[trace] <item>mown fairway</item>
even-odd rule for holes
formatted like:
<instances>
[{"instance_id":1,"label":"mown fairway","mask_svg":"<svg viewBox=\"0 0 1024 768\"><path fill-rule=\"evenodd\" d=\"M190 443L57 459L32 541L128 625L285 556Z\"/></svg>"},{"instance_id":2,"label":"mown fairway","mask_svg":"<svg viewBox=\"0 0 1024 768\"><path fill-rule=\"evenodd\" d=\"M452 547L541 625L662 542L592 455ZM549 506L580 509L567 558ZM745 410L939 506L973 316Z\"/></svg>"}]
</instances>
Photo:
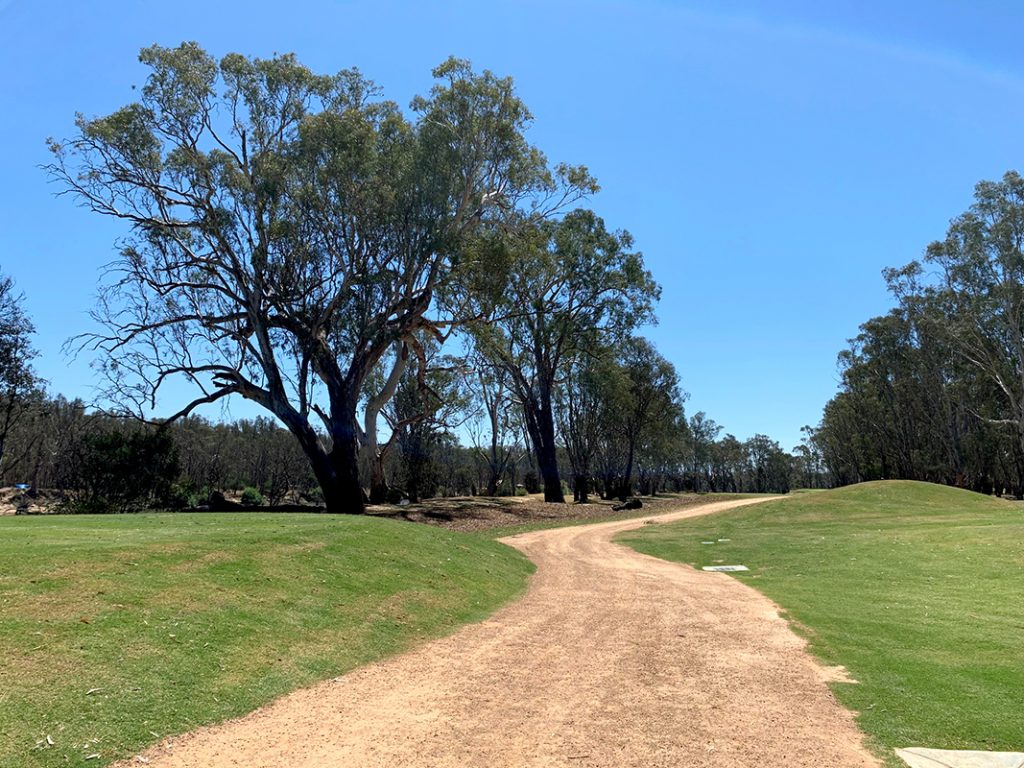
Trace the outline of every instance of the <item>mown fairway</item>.
<instances>
[{"instance_id":1,"label":"mown fairway","mask_svg":"<svg viewBox=\"0 0 1024 768\"><path fill-rule=\"evenodd\" d=\"M245 713L279 694L333 675L483 616L524 589L532 565L517 552L488 540L419 525L354 517L239 514L163 514L115 517L0 518L0 766L95 766L129 754L162 736Z\"/></svg>"},{"instance_id":2,"label":"mown fairway","mask_svg":"<svg viewBox=\"0 0 1024 768\"><path fill-rule=\"evenodd\" d=\"M875 749L899 766L890 749L903 746L1024 751L1024 723L1020 702L1024 674L1024 506L950 488L915 482L889 481L809 494L663 526L649 526L623 536L621 541L647 554L699 566L721 563L748 565L750 573L736 575L779 603L827 663L845 665L859 684L834 686L842 702L856 712Z\"/></svg>"}]
</instances>

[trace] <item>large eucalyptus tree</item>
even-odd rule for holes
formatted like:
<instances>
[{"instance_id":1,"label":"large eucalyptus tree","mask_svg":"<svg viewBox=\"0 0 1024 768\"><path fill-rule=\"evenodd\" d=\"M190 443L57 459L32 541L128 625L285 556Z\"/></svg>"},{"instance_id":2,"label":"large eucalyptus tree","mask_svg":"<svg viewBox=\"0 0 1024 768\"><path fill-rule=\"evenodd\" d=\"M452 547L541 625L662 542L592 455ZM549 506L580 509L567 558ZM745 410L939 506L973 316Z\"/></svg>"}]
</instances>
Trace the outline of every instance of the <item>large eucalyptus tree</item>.
<instances>
[{"instance_id":1,"label":"large eucalyptus tree","mask_svg":"<svg viewBox=\"0 0 1024 768\"><path fill-rule=\"evenodd\" d=\"M439 337L465 316L450 298L467 292L449 290L453 283L470 285L492 271L481 260L487 251L465 251L463 241L482 225L497 229L505 218L539 220L587 191L591 183L584 169L549 168L543 155L523 138L531 117L508 78L473 71L467 62L451 59L433 71L437 82L428 95L414 99L409 117L355 69L322 76L301 65L292 54L259 60L232 53L218 61L193 42L175 48L147 47L139 58L151 70L138 100L102 118L77 117L77 136L52 143L51 175L90 210L124 221L128 231L95 314L106 330L85 340L103 355L114 399L140 413L166 406L157 397L175 378L189 382L197 394L170 418L236 394L274 414L296 437L310 461L330 511L358 512L365 504L356 462L362 436L357 416L367 378L391 349L402 367L427 336Z\"/></svg>"},{"instance_id":2,"label":"large eucalyptus tree","mask_svg":"<svg viewBox=\"0 0 1024 768\"><path fill-rule=\"evenodd\" d=\"M952 221L945 239L931 244L926 253L926 263L940 268L939 284L901 297L904 305L925 302L939 308L944 316L943 328L954 350L976 369L995 390L1001 406L999 416L985 418L990 423L1008 425L1015 433L1020 449L1024 454L1024 177L1011 170L998 182L982 181L975 186L975 201L969 210Z\"/></svg>"},{"instance_id":3,"label":"large eucalyptus tree","mask_svg":"<svg viewBox=\"0 0 1024 768\"><path fill-rule=\"evenodd\" d=\"M555 389L563 383L570 366L577 365L580 357L624 338L637 325L653 319L652 306L661 293L627 232L608 232L602 219L589 210L577 209L558 220L516 227L496 247L507 259L510 278L490 308L489 322L474 329L476 343L481 352L507 371L514 395L521 405L526 429L543 480L545 501L563 502L556 438Z\"/></svg>"}]
</instances>

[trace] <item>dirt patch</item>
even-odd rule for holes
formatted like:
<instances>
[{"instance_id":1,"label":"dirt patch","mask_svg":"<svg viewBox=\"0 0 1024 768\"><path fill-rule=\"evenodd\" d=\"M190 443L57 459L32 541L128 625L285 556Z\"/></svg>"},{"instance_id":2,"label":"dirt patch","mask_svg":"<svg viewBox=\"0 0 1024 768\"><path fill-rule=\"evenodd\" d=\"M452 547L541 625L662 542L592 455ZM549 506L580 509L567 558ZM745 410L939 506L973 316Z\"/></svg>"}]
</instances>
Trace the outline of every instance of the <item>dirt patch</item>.
<instances>
[{"instance_id":1,"label":"dirt patch","mask_svg":"<svg viewBox=\"0 0 1024 768\"><path fill-rule=\"evenodd\" d=\"M570 523L576 521L598 521L621 515L612 509L619 501L594 498L587 504L547 504L539 494L522 497L461 497L428 499L415 504L397 505L388 504L369 506L366 511L369 516L418 522L464 532L478 532L534 523ZM34 494L10 487L0 488L0 515L61 513L66 496L63 492L43 489ZM643 498L643 511L633 514L654 513L703 502L703 497L697 494L675 494ZM226 494L231 508L221 511L269 513L324 512L321 506L292 503L273 506L244 506L238 503L238 494ZM212 512L206 507L189 511Z\"/></svg>"},{"instance_id":2,"label":"dirt patch","mask_svg":"<svg viewBox=\"0 0 1024 768\"><path fill-rule=\"evenodd\" d=\"M0 516L20 514L47 514L58 510L64 499L64 494L58 491L42 490L35 492L13 487L0 487Z\"/></svg>"},{"instance_id":3,"label":"dirt patch","mask_svg":"<svg viewBox=\"0 0 1024 768\"><path fill-rule=\"evenodd\" d=\"M325 768L337 766L582 766L616 768L626 766L876 768L851 715L833 698L819 666L766 597L734 579L645 556L610 541L615 534L646 523L641 519L532 532L504 540L538 564L527 596L483 622L409 652L287 696L243 718L162 742L142 756L154 768ZM695 507L664 516L665 520L699 515L747 503L734 501Z\"/></svg>"},{"instance_id":4,"label":"dirt patch","mask_svg":"<svg viewBox=\"0 0 1024 768\"><path fill-rule=\"evenodd\" d=\"M624 515L613 509L620 501L595 498L588 504L567 503L563 504L544 503L542 495L538 494L525 497L464 497L429 499L414 505L383 505L368 507L367 514L374 516L423 523L463 532L479 532L535 523L572 523L580 521L600 521ZM704 498L697 494L676 494L668 496L643 497L643 510L632 514L654 514L701 503Z\"/></svg>"}]
</instances>

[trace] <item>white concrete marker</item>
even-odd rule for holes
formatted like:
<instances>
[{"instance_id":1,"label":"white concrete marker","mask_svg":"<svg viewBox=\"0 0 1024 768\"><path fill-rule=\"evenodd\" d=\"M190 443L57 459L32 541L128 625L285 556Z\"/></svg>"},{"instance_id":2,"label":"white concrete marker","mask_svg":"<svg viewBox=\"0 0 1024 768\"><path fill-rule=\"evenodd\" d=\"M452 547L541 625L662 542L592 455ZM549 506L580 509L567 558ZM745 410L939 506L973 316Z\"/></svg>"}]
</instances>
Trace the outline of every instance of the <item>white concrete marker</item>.
<instances>
[{"instance_id":1,"label":"white concrete marker","mask_svg":"<svg viewBox=\"0 0 1024 768\"><path fill-rule=\"evenodd\" d=\"M1024 753L1008 752L994 752L959 750L945 750L914 747L895 750L897 755L912 768L1024 768Z\"/></svg>"},{"instance_id":2,"label":"white concrete marker","mask_svg":"<svg viewBox=\"0 0 1024 768\"><path fill-rule=\"evenodd\" d=\"M748 571L749 569L743 565L718 565L714 566L706 566L701 570L716 572L733 572Z\"/></svg>"}]
</instances>

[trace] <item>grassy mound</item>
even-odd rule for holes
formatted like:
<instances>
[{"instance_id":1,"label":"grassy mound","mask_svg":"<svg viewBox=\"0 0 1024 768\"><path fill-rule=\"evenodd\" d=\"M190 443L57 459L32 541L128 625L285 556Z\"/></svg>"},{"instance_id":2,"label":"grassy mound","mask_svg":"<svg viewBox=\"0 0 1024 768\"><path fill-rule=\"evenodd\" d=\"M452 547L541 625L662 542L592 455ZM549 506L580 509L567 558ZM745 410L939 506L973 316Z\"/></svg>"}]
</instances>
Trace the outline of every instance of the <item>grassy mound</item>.
<instances>
[{"instance_id":1,"label":"grassy mound","mask_svg":"<svg viewBox=\"0 0 1024 768\"><path fill-rule=\"evenodd\" d=\"M845 665L859 684L838 684L835 691L844 704L859 714L859 723L887 760L893 747L924 746L941 748L1024 751L1024 719L1019 714L1024 678L1024 506L942 486L904 481L886 481L803 495L677 523L647 527L621 536L622 541L645 553L699 567L720 563L748 565L750 572L736 575L778 602L826 663Z\"/></svg>"},{"instance_id":2,"label":"grassy mound","mask_svg":"<svg viewBox=\"0 0 1024 768\"><path fill-rule=\"evenodd\" d=\"M512 549L484 539L425 526L374 519L316 515L166 514L117 517L0 518L0 766L96 766L130 754L159 737L243 714L285 692L329 677L482 617L523 590L533 566Z\"/></svg>"}]
</instances>

